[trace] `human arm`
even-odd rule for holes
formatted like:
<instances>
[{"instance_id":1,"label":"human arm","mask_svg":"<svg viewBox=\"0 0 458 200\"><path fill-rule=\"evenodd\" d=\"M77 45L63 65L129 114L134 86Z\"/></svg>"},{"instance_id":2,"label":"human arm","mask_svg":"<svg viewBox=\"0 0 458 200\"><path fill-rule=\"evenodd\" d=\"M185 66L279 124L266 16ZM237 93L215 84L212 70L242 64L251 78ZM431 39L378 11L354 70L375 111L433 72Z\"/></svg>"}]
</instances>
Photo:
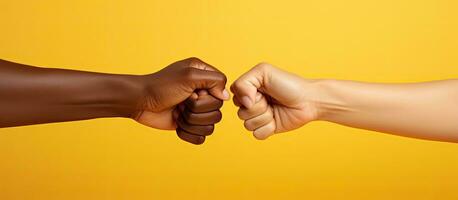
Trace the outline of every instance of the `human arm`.
<instances>
[{"instance_id":1,"label":"human arm","mask_svg":"<svg viewBox=\"0 0 458 200\"><path fill-rule=\"evenodd\" d=\"M176 129L176 122L173 117L173 113L177 106L191 96L195 90L204 89L220 100L227 99L228 95L224 90L226 79L224 75L211 66L196 58L189 58L172 64L160 71L146 75L122 75L49 68L36 67L0 60L0 127L8 127L57 122L81 120L109 117L118 117L131 118L145 125L155 128L169 130Z\"/></svg>"},{"instance_id":2,"label":"human arm","mask_svg":"<svg viewBox=\"0 0 458 200\"><path fill-rule=\"evenodd\" d=\"M441 141L458 142L458 80L448 80L417 83L393 84L371 83L328 79L318 80L306 79L279 69L268 64L264 63L252 69L235 82L231 88L235 93L236 104L243 105L239 112L249 128L255 131L263 126L256 126L268 122L256 122L256 117L266 115L262 107L266 107L268 112L272 112L271 122L267 131L258 134L258 138L264 139L275 133L283 132L295 129L311 121L322 120L353 127L410 137ZM248 96L253 103L256 96L255 92L260 92L264 98L251 105L242 101L243 96Z\"/></svg>"}]
</instances>

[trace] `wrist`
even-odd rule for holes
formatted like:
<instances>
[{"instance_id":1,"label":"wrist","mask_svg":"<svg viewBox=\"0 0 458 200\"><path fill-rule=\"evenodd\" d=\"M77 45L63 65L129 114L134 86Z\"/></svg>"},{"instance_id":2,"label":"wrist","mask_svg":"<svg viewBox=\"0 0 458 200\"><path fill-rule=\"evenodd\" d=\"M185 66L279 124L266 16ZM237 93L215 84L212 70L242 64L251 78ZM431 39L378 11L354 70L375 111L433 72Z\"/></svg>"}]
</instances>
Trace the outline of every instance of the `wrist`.
<instances>
[{"instance_id":1,"label":"wrist","mask_svg":"<svg viewBox=\"0 0 458 200\"><path fill-rule=\"evenodd\" d=\"M142 110L145 94L146 82L144 76L134 75L108 75L107 79L103 82L105 93L104 97L102 101L106 101L108 109L107 111L110 116L108 117L116 117L135 118Z\"/></svg>"},{"instance_id":2,"label":"wrist","mask_svg":"<svg viewBox=\"0 0 458 200\"><path fill-rule=\"evenodd\" d=\"M310 80L306 81L305 86L305 96L312 106L315 114L313 119L316 121L329 121L334 117L348 111L348 106L345 102L345 98L338 88L339 84L339 80L325 79L317 79L315 80Z\"/></svg>"}]
</instances>

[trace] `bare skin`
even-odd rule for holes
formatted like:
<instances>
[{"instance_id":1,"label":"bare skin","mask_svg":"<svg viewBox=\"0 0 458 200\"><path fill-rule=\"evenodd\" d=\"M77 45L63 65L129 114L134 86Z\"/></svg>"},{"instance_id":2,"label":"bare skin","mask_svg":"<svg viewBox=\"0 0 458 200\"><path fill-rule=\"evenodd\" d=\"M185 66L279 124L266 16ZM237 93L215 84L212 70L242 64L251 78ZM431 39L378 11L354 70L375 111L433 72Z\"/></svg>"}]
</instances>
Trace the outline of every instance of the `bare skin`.
<instances>
[{"instance_id":1,"label":"bare skin","mask_svg":"<svg viewBox=\"0 0 458 200\"><path fill-rule=\"evenodd\" d=\"M178 131L180 138L195 144L203 144L202 134L209 135L208 130L201 126L202 122L212 126L220 120L220 115L214 114L219 112L223 100L227 100L230 94L225 90L226 76L210 65L196 58L189 58L172 64L158 72L147 75L120 75L36 67L0 60L0 127L9 127L47 123L81 120L110 117L118 117L131 118L144 125L154 128L168 130L181 129L177 125L178 116L186 115L187 129L193 128L195 134ZM189 116L188 111L178 109L179 104L183 103L188 99L196 110L205 110ZM199 92L200 90L209 92Z\"/></svg>"},{"instance_id":2,"label":"bare skin","mask_svg":"<svg viewBox=\"0 0 458 200\"><path fill-rule=\"evenodd\" d=\"M234 104L240 107L238 114L244 123L247 130L253 131L254 136L259 139L265 139L275 134L296 129L312 121L321 120L358 128L394 134L409 137L439 141L458 142L458 80L450 80L404 84L389 84L367 83L351 81L331 80L316 80L306 79L282 70L267 63L261 63L243 75L231 85L231 89L234 94Z\"/></svg>"},{"instance_id":3,"label":"bare skin","mask_svg":"<svg viewBox=\"0 0 458 200\"><path fill-rule=\"evenodd\" d=\"M194 144L202 144L207 136L213 132L215 123L221 120L220 108L223 100L227 100L229 95L225 89L226 77L215 68L196 58L189 58L172 64L158 72L144 76L108 74L34 67L0 60L0 128L45 123L81 120L108 117L120 117L131 118L146 126L168 130L175 130L180 138ZM296 129L311 121L322 120L353 127L395 134L410 137L441 141L458 142L458 80L450 80L405 84L381 84L334 80L310 80L281 70L267 63L261 63L240 77L231 87L234 94L234 103L240 107L238 114L247 129L253 132L254 136L259 139L265 139L274 134Z\"/></svg>"},{"instance_id":4,"label":"bare skin","mask_svg":"<svg viewBox=\"0 0 458 200\"><path fill-rule=\"evenodd\" d=\"M205 90L200 90L193 94L183 103L179 105L178 109L174 113L173 117L178 127L176 130L179 137L184 140L194 144L200 144L204 143L206 137L212 134L214 130L214 124L220 122L222 118L222 114L220 109L224 102L216 98L211 95Z\"/></svg>"}]
</instances>

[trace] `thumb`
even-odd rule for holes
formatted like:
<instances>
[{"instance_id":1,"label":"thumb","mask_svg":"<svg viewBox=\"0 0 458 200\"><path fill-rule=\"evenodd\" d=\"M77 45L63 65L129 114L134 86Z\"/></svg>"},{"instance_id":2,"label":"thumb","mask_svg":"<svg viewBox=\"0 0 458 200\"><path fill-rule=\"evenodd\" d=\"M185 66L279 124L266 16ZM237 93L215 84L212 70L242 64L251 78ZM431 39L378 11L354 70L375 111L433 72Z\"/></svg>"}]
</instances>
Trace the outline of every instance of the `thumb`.
<instances>
[{"instance_id":1,"label":"thumb","mask_svg":"<svg viewBox=\"0 0 458 200\"><path fill-rule=\"evenodd\" d=\"M227 80L226 76L222 73L218 71L212 71L195 68L191 68L187 68L188 71L187 75L188 79L191 83L192 88L193 90L200 89L206 89L213 96L219 99L224 100L229 100L229 94L225 88Z\"/></svg>"},{"instance_id":2,"label":"thumb","mask_svg":"<svg viewBox=\"0 0 458 200\"><path fill-rule=\"evenodd\" d=\"M256 101L256 95L259 89L263 87L264 80L266 79L265 70L257 65L249 71L244 74L235 81L231 86L231 90L234 94L234 98L237 98L238 102L240 102L245 108L249 109L253 106Z\"/></svg>"}]
</instances>

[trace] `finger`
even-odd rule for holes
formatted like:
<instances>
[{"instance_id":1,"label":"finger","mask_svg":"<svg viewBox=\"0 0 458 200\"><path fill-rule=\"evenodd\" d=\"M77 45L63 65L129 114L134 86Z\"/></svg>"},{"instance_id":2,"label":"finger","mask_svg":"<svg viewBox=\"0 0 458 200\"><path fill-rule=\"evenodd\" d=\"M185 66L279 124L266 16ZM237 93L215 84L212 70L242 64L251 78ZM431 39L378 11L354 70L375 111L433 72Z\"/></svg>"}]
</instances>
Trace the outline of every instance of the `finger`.
<instances>
[{"instance_id":1,"label":"finger","mask_svg":"<svg viewBox=\"0 0 458 200\"><path fill-rule=\"evenodd\" d=\"M223 103L224 102L216 98L211 95L201 95L196 99L188 98L185 102L186 108L188 108L191 112L196 113L201 113L213 111L217 110L222 107Z\"/></svg>"},{"instance_id":2,"label":"finger","mask_svg":"<svg viewBox=\"0 0 458 200\"><path fill-rule=\"evenodd\" d=\"M234 95L234 98L232 98L234 105L238 107L241 107L242 105L238 99L238 97L237 99ZM257 93L256 98L256 102L260 100L259 99L263 96L261 96L262 94L258 92Z\"/></svg>"},{"instance_id":3,"label":"finger","mask_svg":"<svg viewBox=\"0 0 458 200\"><path fill-rule=\"evenodd\" d=\"M245 128L250 131L253 131L261 127L266 125L273 120L273 113L271 108L269 107L266 112L258 116L251 119L245 121L244 124Z\"/></svg>"},{"instance_id":4,"label":"finger","mask_svg":"<svg viewBox=\"0 0 458 200\"><path fill-rule=\"evenodd\" d=\"M197 91L193 92L189 98L193 99L197 99L199 95L198 92L200 91ZM201 91L203 91L202 89Z\"/></svg>"},{"instance_id":5,"label":"finger","mask_svg":"<svg viewBox=\"0 0 458 200\"><path fill-rule=\"evenodd\" d=\"M232 84L230 88L234 95L244 107L249 108L255 103L255 99L257 91L262 87L267 73L263 68L258 67L254 67L249 71L244 74L240 77Z\"/></svg>"},{"instance_id":6,"label":"finger","mask_svg":"<svg viewBox=\"0 0 458 200\"><path fill-rule=\"evenodd\" d=\"M208 91L206 90L199 90L197 91L197 95L198 95L196 99L200 96L209 95Z\"/></svg>"},{"instance_id":7,"label":"finger","mask_svg":"<svg viewBox=\"0 0 458 200\"><path fill-rule=\"evenodd\" d=\"M238 101L238 98L233 97L232 100L233 98L233 102L235 106L240 107L243 105Z\"/></svg>"},{"instance_id":8,"label":"finger","mask_svg":"<svg viewBox=\"0 0 458 200\"><path fill-rule=\"evenodd\" d=\"M274 134L275 132L276 127L274 119L267 124L257 129L253 132L254 137L259 140L263 140L266 139Z\"/></svg>"},{"instance_id":9,"label":"finger","mask_svg":"<svg viewBox=\"0 0 458 200\"><path fill-rule=\"evenodd\" d=\"M185 59L190 63L188 65L191 67L204 70L220 72L222 71L219 70L215 67L198 58L194 57L190 57L192 58Z\"/></svg>"},{"instance_id":10,"label":"finger","mask_svg":"<svg viewBox=\"0 0 458 200\"><path fill-rule=\"evenodd\" d=\"M209 93L218 98L222 100L229 100L230 96L225 87L227 80L226 76L221 72L212 66L196 58L189 58L189 64L190 68L186 68L188 69L186 76L194 83L194 89L207 89Z\"/></svg>"},{"instance_id":11,"label":"finger","mask_svg":"<svg viewBox=\"0 0 458 200\"><path fill-rule=\"evenodd\" d=\"M176 106L173 110L172 115L173 121L176 122L180 114L179 108L177 107Z\"/></svg>"},{"instance_id":12,"label":"finger","mask_svg":"<svg viewBox=\"0 0 458 200\"><path fill-rule=\"evenodd\" d=\"M195 113L188 111L190 110L184 110L186 111L182 112L183 119L189 124L196 125L211 125L220 122L222 118L222 114L219 110L203 113Z\"/></svg>"},{"instance_id":13,"label":"finger","mask_svg":"<svg viewBox=\"0 0 458 200\"><path fill-rule=\"evenodd\" d=\"M179 117L177 121L177 123L178 127L184 130L189 133L197 135L207 136L212 134L214 130L214 126L213 124L209 125L195 125L187 123L182 117Z\"/></svg>"},{"instance_id":14,"label":"finger","mask_svg":"<svg viewBox=\"0 0 458 200\"><path fill-rule=\"evenodd\" d=\"M259 98L261 99L257 102L249 109L242 107L238 110L238 117L242 120L248 120L255 117L260 115L266 112L269 106L268 107L268 103L265 97L263 95Z\"/></svg>"},{"instance_id":15,"label":"finger","mask_svg":"<svg viewBox=\"0 0 458 200\"><path fill-rule=\"evenodd\" d=\"M178 105L178 109L179 113L181 113L185 111L186 107L184 103L182 103Z\"/></svg>"},{"instance_id":16,"label":"finger","mask_svg":"<svg viewBox=\"0 0 458 200\"><path fill-rule=\"evenodd\" d=\"M205 136L195 135L188 133L180 128L178 128L177 127L176 132L179 138L190 143L197 145L203 144L205 141Z\"/></svg>"}]
</instances>

